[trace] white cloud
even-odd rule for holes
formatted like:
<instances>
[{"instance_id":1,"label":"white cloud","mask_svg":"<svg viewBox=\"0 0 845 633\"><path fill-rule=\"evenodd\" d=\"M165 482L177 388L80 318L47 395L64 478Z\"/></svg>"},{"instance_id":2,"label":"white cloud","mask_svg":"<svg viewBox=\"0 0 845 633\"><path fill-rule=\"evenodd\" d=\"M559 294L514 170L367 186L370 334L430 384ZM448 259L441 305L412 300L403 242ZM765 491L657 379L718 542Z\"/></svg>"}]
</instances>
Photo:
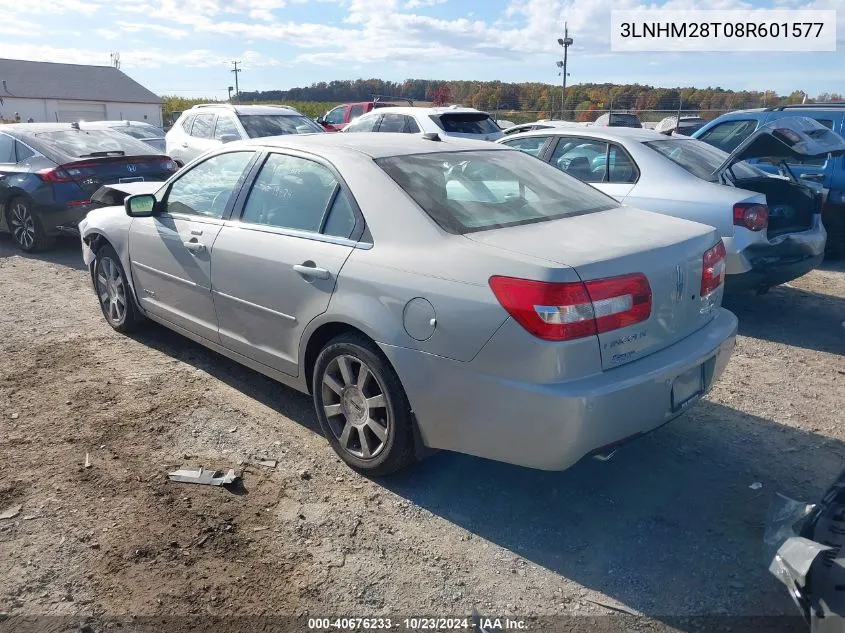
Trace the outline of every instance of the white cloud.
<instances>
[{"instance_id":1,"label":"white cloud","mask_svg":"<svg viewBox=\"0 0 845 633\"><path fill-rule=\"evenodd\" d=\"M0 0L0 13L2 11L4 22L10 14L52 15L81 14L90 16L98 11L104 4L102 0L37 0L27 3L22 3L16 0Z\"/></svg>"},{"instance_id":2,"label":"white cloud","mask_svg":"<svg viewBox=\"0 0 845 633\"><path fill-rule=\"evenodd\" d=\"M423 7L428 7L433 6L447 2L447 0L408 0L405 5L405 9L411 9Z\"/></svg>"},{"instance_id":3,"label":"white cloud","mask_svg":"<svg viewBox=\"0 0 845 633\"><path fill-rule=\"evenodd\" d=\"M29 38L33 32L43 32L43 29L36 23L18 18L16 16L6 14L0 22L0 34L7 36L17 36Z\"/></svg>"},{"instance_id":4,"label":"white cloud","mask_svg":"<svg viewBox=\"0 0 845 633\"><path fill-rule=\"evenodd\" d=\"M170 27L158 24L147 24L134 22L118 21L116 23L120 31L126 33L153 33L173 39L181 39L188 36L191 33L185 29Z\"/></svg>"}]
</instances>

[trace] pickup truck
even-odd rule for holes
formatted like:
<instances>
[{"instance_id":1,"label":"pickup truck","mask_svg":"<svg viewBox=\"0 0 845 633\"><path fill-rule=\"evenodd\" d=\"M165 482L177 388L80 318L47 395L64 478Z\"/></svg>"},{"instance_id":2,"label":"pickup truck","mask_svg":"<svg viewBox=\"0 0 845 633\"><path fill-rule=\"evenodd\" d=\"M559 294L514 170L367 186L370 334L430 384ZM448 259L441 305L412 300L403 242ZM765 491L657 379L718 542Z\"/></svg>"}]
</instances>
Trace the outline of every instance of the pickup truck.
<instances>
[{"instance_id":1,"label":"pickup truck","mask_svg":"<svg viewBox=\"0 0 845 633\"><path fill-rule=\"evenodd\" d=\"M366 113L370 112L376 108L387 107L393 107L397 104L375 100L371 101L342 104L330 110L323 115L314 120L319 124L327 131L331 132L340 131L349 123Z\"/></svg>"}]
</instances>

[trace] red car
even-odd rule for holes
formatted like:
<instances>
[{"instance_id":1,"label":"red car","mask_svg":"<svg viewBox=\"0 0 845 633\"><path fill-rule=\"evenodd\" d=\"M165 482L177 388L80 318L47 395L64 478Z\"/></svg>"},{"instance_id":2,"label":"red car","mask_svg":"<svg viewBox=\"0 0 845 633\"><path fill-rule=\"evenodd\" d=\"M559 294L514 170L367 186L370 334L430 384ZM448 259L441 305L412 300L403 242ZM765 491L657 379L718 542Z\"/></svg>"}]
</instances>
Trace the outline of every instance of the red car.
<instances>
[{"instance_id":1,"label":"red car","mask_svg":"<svg viewBox=\"0 0 845 633\"><path fill-rule=\"evenodd\" d=\"M316 122L322 126L326 131L332 132L342 130L346 125L362 115L371 111L376 108L396 106L396 104L388 102L383 102L376 99L372 101L342 104L330 110L322 116L316 119ZM409 100L402 99L404 102Z\"/></svg>"}]
</instances>

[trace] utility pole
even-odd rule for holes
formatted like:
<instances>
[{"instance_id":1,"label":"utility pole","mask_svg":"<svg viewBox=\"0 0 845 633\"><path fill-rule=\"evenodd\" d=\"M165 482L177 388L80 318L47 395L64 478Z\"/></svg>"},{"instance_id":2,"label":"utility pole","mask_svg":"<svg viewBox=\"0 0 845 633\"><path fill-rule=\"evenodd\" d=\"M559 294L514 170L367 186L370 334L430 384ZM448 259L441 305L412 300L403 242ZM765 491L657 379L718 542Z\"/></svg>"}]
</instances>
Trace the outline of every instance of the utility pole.
<instances>
[{"instance_id":1,"label":"utility pole","mask_svg":"<svg viewBox=\"0 0 845 633\"><path fill-rule=\"evenodd\" d=\"M238 76L242 69L238 68L238 64L242 62L239 61L232 61L233 68L230 72L234 73L235 81L235 93L237 101L240 102L240 98Z\"/></svg>"},{"instance_id":2,"label":"utility pole","mask_svg":"<svg viewBox=\"0 0 845 633\"><path fill-rule=\"evenodd\" d=\"M558 40L558 44L564 47L564 58L562 64L562 78L561 101L561 119L564 119L565 89L566 90L567 67L568 47L573 44L573 39L568 36L568 25L565 21L564 38Z\"/></svg>"}]
</instances>

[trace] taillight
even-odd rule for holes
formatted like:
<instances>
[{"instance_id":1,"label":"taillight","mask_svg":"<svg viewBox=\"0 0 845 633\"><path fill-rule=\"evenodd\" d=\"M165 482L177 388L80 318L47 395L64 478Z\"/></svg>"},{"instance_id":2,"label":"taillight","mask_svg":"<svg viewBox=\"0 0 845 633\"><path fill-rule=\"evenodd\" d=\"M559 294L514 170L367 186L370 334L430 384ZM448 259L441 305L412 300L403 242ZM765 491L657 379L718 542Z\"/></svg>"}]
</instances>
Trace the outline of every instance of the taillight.
<instances>
[{"instance_id":1,"label":"taillight","mask_svg":"<svg viewBox=\"0 0 845 633\"><path fill-rule=\"evenodd\" d=\"M542 339L559 341L576 339L624 327L647 320L651 314L652 296L648 281L644 275L636 274L583 282L557 283L498 276L490 277L489 284L498 301L513 318L530 333Z\"/></svg>"},{"instance_id":2,"label":"taillight","mask_svg":"<svg viewBox=\"0 0 845 633\"><path fill-rule=\"evenodd\" d=\"M67 171L61 167L49 169L44 169L37 172L37 174L44 182L71 182L73 179Z\"/></svg>"},{"instance_id":3,"label":"taillight","mask_svg":"<svg viewBox=\"0 0 845 633\"><path fill-rule=\"evenodd\" d=\"M703 299L719 288L720 285L724 282L726 266L726 252L724 244L721 240L718 243L706 251L703 256L703 265L700 290L700 295Z\"/></svg>"},{"instance_id":4,"label":"taillight","mask_svg":"<svg viewBox=\"0 0 845 633\"><path fill-rule=\"evenodd\" d=\"M734 205L733 212L735 226L742 226L753 231L759 231L767 227L768 223L769 210L766 205L750 203L739 203Z\"/></svg>"}]
</instances>

